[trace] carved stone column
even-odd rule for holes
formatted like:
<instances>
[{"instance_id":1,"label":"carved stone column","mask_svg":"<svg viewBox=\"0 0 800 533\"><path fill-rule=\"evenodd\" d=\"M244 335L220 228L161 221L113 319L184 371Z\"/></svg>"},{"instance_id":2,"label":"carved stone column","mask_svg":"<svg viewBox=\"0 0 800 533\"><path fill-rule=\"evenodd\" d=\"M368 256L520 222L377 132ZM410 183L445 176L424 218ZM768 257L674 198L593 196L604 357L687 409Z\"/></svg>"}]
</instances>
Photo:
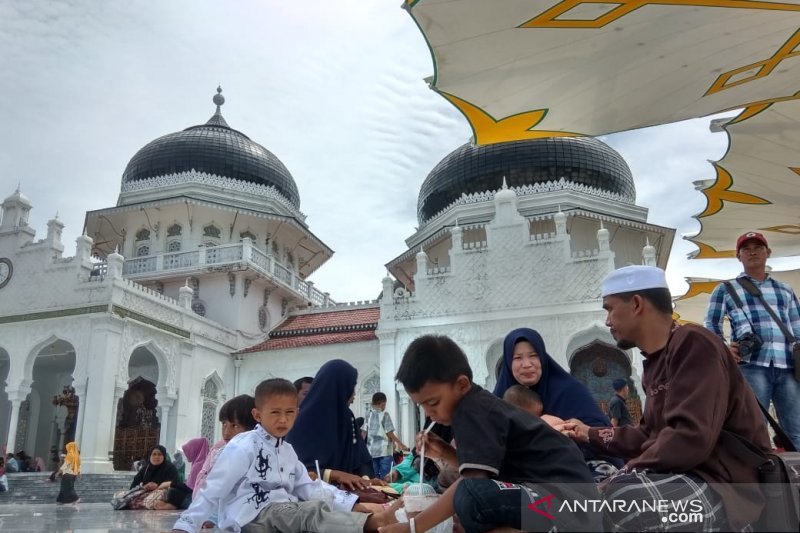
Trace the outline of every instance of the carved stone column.
<instances>
[{"instance_id":1,"label":"carved stone column","mask_svg":"<svg viewBox=\"0 0 800 533\"><path fill-rule=\"evenodd\" d=\"M397 388L399 400L399 408L400 416L399 418L401 430L400 430L402 442L413 448L415 433L413 426L413 421L412 412L413 404L405 390L402 386L398 384Z\"/></svg>"}]
</instances>

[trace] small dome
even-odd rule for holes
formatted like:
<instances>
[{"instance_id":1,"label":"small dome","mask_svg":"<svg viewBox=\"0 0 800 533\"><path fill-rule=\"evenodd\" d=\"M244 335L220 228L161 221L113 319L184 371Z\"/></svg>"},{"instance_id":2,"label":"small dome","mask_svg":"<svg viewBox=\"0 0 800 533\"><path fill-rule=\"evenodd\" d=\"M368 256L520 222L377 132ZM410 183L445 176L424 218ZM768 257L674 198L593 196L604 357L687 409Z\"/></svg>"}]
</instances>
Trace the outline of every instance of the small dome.
<instances>
[{"instance_id":1,"label":"small dome","mask_svg":"<svg viewBox=\"0 0 800 533\"><path fill-rule=\"evenodd\" d=\"M213 99L218 108L206 124L189 127L182 131L168 134L152 141L139 150L128 163L122 178L123 183L133 182L161 176L194 170L205 173L273 187L287 199L294 207L299 209L300 201L298 190L293 178L288 170L274 154L242 133L229 127L221 114L220 107L225 101L219 87Z\"/></svg>"},{"instance_id":2,"label":"small dome","mask_svg":"<svg viewBox=\"0 0 800 533\"><path fill-rule=\"evenodd\" d=\"M418 202L418 220L422 225L463 195L498 190L505 176L509 187L519 187L557 181L563 177L567 181L620 195L623 201L631 203L635 202L635 187L630 170L622 157L605 143L590 137L555 137L478 146L467 143L446 156L430 173L421 186Z\"/></svg>"},{"instance_id":3,"label":"small dome","mask_svg":"<svg viewBox=\"0 0 800 533\"><path fill-rule=\"evenodd\" d=\"M22 193L19 186L18 186L13 194L8 197L4 200L3 204L20 204L27 207L33 207L28 197Z\"/></svg>"}]
</instances>

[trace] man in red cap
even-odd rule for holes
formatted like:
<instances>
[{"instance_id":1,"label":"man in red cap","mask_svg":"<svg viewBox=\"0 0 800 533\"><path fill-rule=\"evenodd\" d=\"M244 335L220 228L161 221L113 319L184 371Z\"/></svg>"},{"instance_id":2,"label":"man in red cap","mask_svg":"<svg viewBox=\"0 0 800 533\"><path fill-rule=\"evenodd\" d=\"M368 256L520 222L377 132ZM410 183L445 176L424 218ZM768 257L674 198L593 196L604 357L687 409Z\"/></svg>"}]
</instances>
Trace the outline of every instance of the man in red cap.
<instances>
[{"instance_id":1,"label":"man in red cap","mask_svg":"<svg viewBox=\"0 0 800 533\"><path fill-rule=\"evenodd\" d=\"M705 319L705 326L724 339L722 326L724 317L728 316L731 326L730 349L742 372L762 405L768 408L770 401L774 403L780 422L797 449L800 449L800 383L795 377L795 368L800 361L794 361L793 346L800 337L800 304L791 287L772 278L766 270L766 262L771 253L764 235L758 232L747 232L737 239L736 256L745 269L735 280L721 284L713 291ZM793 336L788 337L767 309L767 304Z\"/></svg>"}]
</instances>

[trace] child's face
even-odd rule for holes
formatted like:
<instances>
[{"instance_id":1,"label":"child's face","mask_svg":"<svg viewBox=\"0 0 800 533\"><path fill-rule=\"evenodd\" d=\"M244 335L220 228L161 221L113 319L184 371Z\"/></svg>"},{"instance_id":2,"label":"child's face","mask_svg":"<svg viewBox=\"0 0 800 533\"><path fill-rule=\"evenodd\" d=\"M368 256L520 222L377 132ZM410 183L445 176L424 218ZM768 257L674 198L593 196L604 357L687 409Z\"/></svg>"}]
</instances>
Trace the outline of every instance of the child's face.
<instances>
[{"instance_id":1,"label":"child's face","mask_svg":"<svg viewBox=\"0 0 800 533\"><path fill-rule=\"evenodd\" d=\"M375 406L373 406L376 410L383 411L385 410L387 402L382 402L378 403L373 405Z\"/></svg>"},{"instance_id":2,"label":"child's face","mask_svg":"<svg viewBox=\"0 0 800 533\"><path fill-rule=\"evenodd\" d=\"M270 435L280 438L285 436L292 428L296 418L298 409L298 399L296 395L290 395L283 394L279 395L270 395L262 400L261 405L257 405L252 412L253 416Z\"/></svg>"},{"instance_id":3,"label":"child's face","mask_svg":"<svg viewBox=\"0 0 800 533\"><path fill-rule=\"evenodd\" d=\"M409 392L410 399L423 408L425 415L440 424L450 425L454 411L461 399L471 389L471 382L466 376L460 375L454 383L444 383L428 381L416 392Z\"/></svg>"},{"instance_id":4,"label":"child's face","mask_svg":"<svg viewBox=\"0 0 800 533\"><path fill-rule=\"evenodd\" d=\"M222 438L227 442L235 436L248 430L236 420L232 421L227 420L222 422Z\"/></svg>"}]
</instances>

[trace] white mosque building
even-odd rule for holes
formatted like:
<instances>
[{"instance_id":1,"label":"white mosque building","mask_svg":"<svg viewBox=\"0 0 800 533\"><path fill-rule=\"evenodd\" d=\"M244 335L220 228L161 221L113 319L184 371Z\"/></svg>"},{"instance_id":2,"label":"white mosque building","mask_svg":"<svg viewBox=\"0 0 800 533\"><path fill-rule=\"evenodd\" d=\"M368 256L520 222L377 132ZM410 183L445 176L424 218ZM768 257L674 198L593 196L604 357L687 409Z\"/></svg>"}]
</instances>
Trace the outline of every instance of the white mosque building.
<instances>
[{"instance_id":1,"label":"white mosque building","mask_svg":"<svg viewBox=\"0 0 800 533\"><path fill-rule=\"evenodd\" d=\"M306 279L334 254L308 227L294 178L275 155L226 123L220 110L225 101L218 88L215 113L206 123L158 138L140 149L125 167L117 206L86 213L85 232L76 238L76 256L63 258L62 222L50 219L46 237L38 240L28 222L32 202L18 189L3 201L0 223L0 445L50 459L68 440L78 441L86 474L124 470L159 441L172 451L192 437L219 438L217 410L228 397L250 392L262 378L312 376L323 362L333 358L347 359L360 371L353 410L362 415L374 391L383 390L406 442L419 425L419 412L392 380L405 348L417 336L433 332L452 336L468 353L477 383L491 388L504 336L512 328L527 326L541 331L551 355L587 385L601 404L612 395L610 381L623 376L639 384L638 360L613 346L600 305L600 281L611 269L628 264L666 265L675 230L647 223L647 209L636 205L634 182L627 164L613 149L593 138L550 138L477 147L467 143L443 159L424 181L418 197L418 230L406 240L407 251L387 263L388 277L376 281L377 301L341 304Z\"/></svg>"}]
</instances>

